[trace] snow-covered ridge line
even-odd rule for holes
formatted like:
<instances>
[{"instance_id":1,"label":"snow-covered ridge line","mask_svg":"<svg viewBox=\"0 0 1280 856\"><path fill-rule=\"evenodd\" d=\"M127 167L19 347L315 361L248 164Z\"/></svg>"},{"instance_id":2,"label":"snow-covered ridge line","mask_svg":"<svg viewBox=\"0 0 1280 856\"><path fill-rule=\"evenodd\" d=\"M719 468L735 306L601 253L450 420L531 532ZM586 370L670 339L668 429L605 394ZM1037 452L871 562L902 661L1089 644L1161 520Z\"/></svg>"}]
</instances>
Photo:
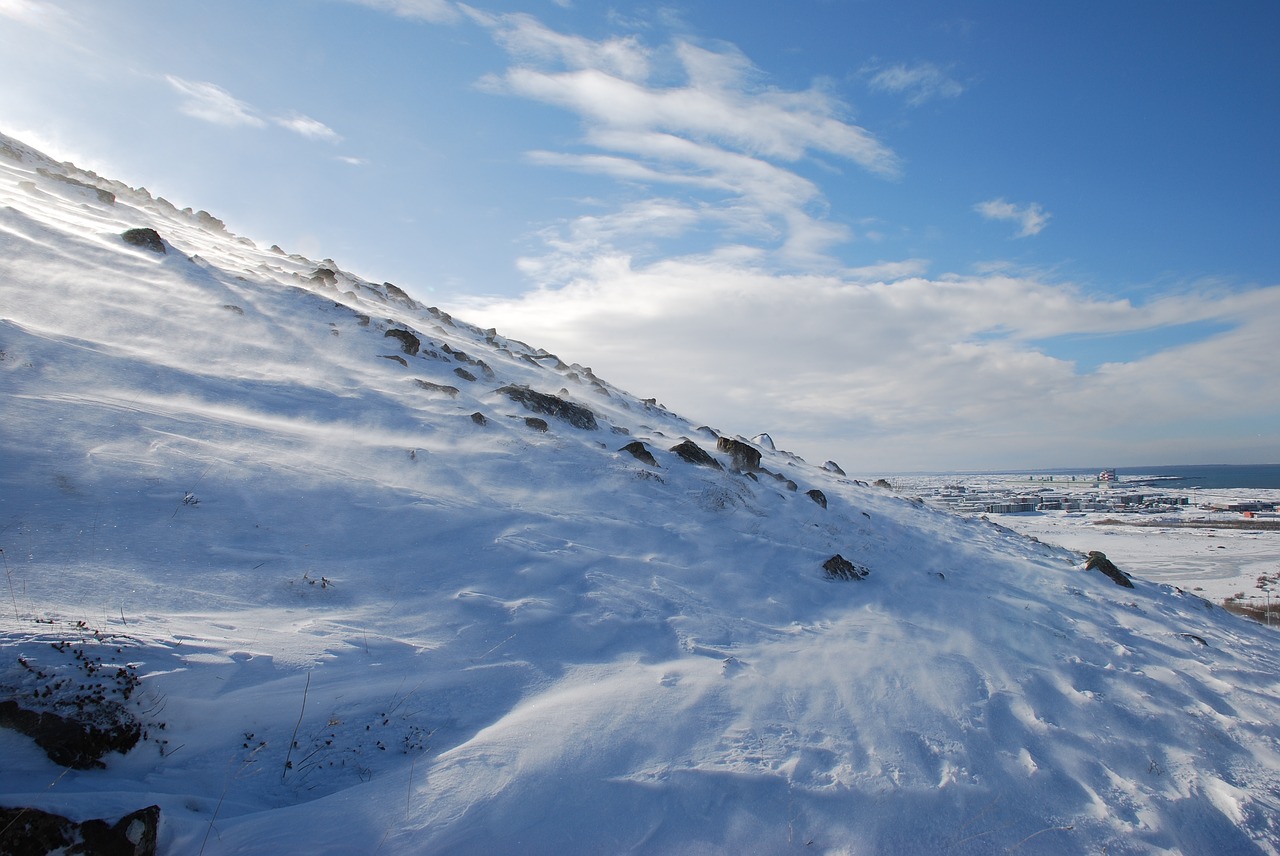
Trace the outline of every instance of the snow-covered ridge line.
<instances>
[{"instance_id":1,"label":"snow-covered ridge line","mask_svg":"<svg viewBox=\"0 0 1280 856\"><path fill-rule=\"evenodd\" d=\"M695 424L553 355L419 304L396 287L234 237L218 222L45 158L6 137L0 150L0 532L9 597L0 617L0 701L70 718L76 706L62 681L83 671L121 676L89 700L141 727L134 749L102 755L103 769L60 766L22 729L0 728L6 771L0 803L111 823L158 805L157 852L219 854L299 852L746 853L1280 853L1280 708L1275 637L1180 589L1088 570L1084 555L1044 544L982 519L961 519L776 449L768 434L745 438Z\"/></svg>"}]
</instances>

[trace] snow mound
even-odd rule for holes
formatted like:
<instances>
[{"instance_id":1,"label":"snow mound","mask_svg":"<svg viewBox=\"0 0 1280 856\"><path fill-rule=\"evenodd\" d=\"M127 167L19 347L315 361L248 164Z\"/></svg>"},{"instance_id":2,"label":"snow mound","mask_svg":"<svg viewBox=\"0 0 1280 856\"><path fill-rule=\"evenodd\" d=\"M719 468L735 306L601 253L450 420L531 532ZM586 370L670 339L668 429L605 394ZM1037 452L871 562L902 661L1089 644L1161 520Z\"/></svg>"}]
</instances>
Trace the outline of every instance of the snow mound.
<instances>
[{"instance_id":1,"label":"snow mound","mask_svg":"<svg viewBox=\"0 0 1280 856\"><path fill-rule=\"evenodd\" d=\"M1182 591L1134 578L1125 589L1072 554L983 521L958 519L824 467L810 466L758 434L759 468L735 469L714 434L571 363L418 302L398 287L233 236L219 220L60 163L0 136L0 535L9 592L0 642L0 685L16 703L35 690L22 665L88 634L122 640L104 662L136 677L137 691L119 701L148 732L132 751L105 755L105 769L64 770L23 733L0 728L6 767L0 805L29 806L77 818L115 818L158 804L160 853L374 852L393 853L1280 853L1280 663L1273 634ZM165 254L122 239L129 229L153 229ZM673 450L688 442L719 466L694 466ZM837 555L860 571L835 580L823 565ZM530 410L551 416L534 432Z\"/></svg>"}]
</instances>

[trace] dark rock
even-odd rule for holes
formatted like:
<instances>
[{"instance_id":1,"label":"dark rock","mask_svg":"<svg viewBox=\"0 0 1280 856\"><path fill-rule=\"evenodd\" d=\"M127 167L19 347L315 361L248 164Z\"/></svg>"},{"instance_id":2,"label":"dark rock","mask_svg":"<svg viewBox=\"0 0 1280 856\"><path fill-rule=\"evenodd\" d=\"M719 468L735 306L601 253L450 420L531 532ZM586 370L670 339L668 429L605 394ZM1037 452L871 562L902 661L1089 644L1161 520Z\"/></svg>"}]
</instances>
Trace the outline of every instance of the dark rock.
<instances>
[{"instance_id":1,"label":"dark rock","mask_svg":"<svg viewBox=\"0 0 1280 856\"><path fill-rule=\"evenodd\" d=\"M1191 633L1184 633L1186 632L1178 634L1183 638L1187 638L1198 643L1203 646L1208 646L1208 642L1201 636Z\"/></svg>"},{"instance_id":2,"label":"dark rock","mask_svg":"<svg viewBox=\"0 0 1280 856\"><path fill-rule=\"evenodd\" d=\"M383 286L386 291L388 297L409 304L413 303L412 298L400 288L389 282L384 282Z\"/></svg>"},{"instance_id":3,"label":"dark rock","mask_svg":"<svg viewBox=\"0 0 1280 856\"><path fill-rule=\"evenodd\" d=\"M809 497L823 508L827 508L828 504L826 496L821 490L815 489L811 489L805 493Z\"/></svg>"},{"instance_id":4,"label":"dark rock","mask_svg":"<svg viewBox=\"0 0 1280 856\"><path fill-rule=\"evenodd\" d=\"M107 204L115 204L117 198L113 193L78 180L72 177L53 172L44 168L37 168L37 173L47 178L84 190L93 192L99 200Z\"/></svg>"},{"instance_id":5,"label":"dark rock","mask_svg":"<svg viewBox=\"0 0 1280 856\"><path fill-rule=\"evenodd\" d=\"M598 430L598 425L594 413L588 408L555 396L537 392L522 386L509 385L496 390L516 402L535 412L551 416L585 430Z\"/></svg>"},{"instance_id":6,"label":"dark rock","mask_svg":"<svg viewBox=\"0 0 1280 856\"><path fill-rule=\"evenodd\" d=\"M798 490L798 486L794 481L779 473L775 473L766 469L760 469L759 472L769 476L781 483L789 491L794 492Z\"/></svg>"},{"instance_id":7,"label":"dark rock","mask_svg":"<svg viewBox=\"0 0 1280 856\"><path fill-rule=\"evenodd\" d=\"M887 480L883 478L879 478L873 482L873 486L880 488L892 490L893 489L891 483Z\"/></svg>"},{"instance_id":8,"label":"dark rock","mask_svg":"<svg viewBox=\"0 0 1280 856\"><path fill-rule=\"evenodd\" d=\"M419 387L427 391L439 393L454 397L458 395L459 391L456 387L435 383L421 379L414 379L414 381Z\"/></svg>"},{"instance_id":9,"label":"dark rock","mask_svg":"<svg viewBox=\"0 0 1280 856\"><path fill-rule=\"evenodd\" d=\"M691 440L687 439L675 446L671 447L670 451L674 453L687 462L692 464L711 467L715 469L723 469L722 465L708 453Z\"/></svg>"},{"instance_id":10,"label":"dark rock","mask_svg":"<svg viewBox=\"0 0 1280 856\"><path fill-rule=\"evenodd\" d=\"M849 561L838 553L825 562L822 567L826 572L828 578L843 580L858 580L865 579L869 574L869 569Z\"/></svg>"},{"instance_id":11,"label":"dark rock","mask_svg":"<svg viewBox=\"0 0 1280 856\"><path fill-rule=\"evenodd\" d=\"M456 367L454 370L455 375L464 380L471 382L474 382L478 379L472 373L461 367Z\"/></svg>"},{"instance_id":12,"label":"dark rock","mask_svg":"<svg viewBox=\"0 0 1280 856\"><path fill-rule=\"evenodd\" d=\"M549 428L548 423L543 419L536 417L525 417L524 421L527 427L531 428L540 432L546 432Z\"/></svg>"},{"instance_id":13,"label":"dark rock","mask_svg":"<svg viewBox=\"0 0 1280 856\"><path fill-rule=\"evenodd\" d=\"M0 140L0 155L15 161L20 162L23 160L21 152L3 140Z\"/></svg>"},{"instance_id":14,"label":"dark rock","mask_svg":"<svg viewBox=\"0 0 1280 856\"><path fill-rule=\"evenodd\" d=\"M310 279L314 283L321 285L336 286L337 282L336 277L336 271L332 269L324 267L319 267L312 275Z\"/></svg>"},{"instance_id":15,"label":"dark rock","mask_svg":"<svg viewBox=\"0 0 1280 856\"><path fill-rule=\"evenodd\" d=\"M13 856L44 856L51 853L86 854L93 856L153 856L157 851L157 840L160 806L153 805L127 815L112 825L100 818L79 823L62 816L32 808L0 808L0 842L4 853Z\"/></svg>"},{"instance_id":16,"label":"dark rock","mask_svg":"<svg viewBox=\"0 0 1280 856\"><path fill-rule=\"evenodd\" d=\"M480 426L484 426L488 424L488 418L482 413L478 411L472 413L470 416L471 420L476 424Z\"/></svg>"},{"instance_id":17,"label":"dark rock","mask_svg":"<svg viewBox=\"0 0 1280 856\"><path fill-rule=\"evenodd\" d=\"M407 367L407 362L402 356L396 355L379 355L381 358L395 361L399 363L403 366Z\"/></svg>"},{"instance_id":18,"label":"dark rock","mask_svg":"<svg viewBox=\"0 0 1280 856\"><path fill-rule=\"evenodd\" d=\"M205 210L200 210L195 213L194 217L198 225L205 230L217 233L226 233L225 223Z\"/></svg>"},{"instance_id":19,"label":"dark rock","mask_svg":"<svg viewBox=\"0 0 1280 856\"><path fill-rule=\"evenodd\" d=\"M1125 573L1123 572L1108 559L1105 554L1099 551L1090 551L1084 567L1088 570L1098 570L1120 586L1130 588L1134 588L1133 584Z\"/></svg>"},{"instance_id":20,"label":"dark rock","mask_svg":"<svg viewBox=\"0 0 1280 856\"><path fill-rule=\"evenodd\" d=\"M222 308L233 312L239 315L244 315L244 310L240 307L236 305L230 304L225 304Z\"/></svg>"},{"instance_id":21,"label":"dark rock","mask_svg":"<svg viewBox=\"0 0 1280 856\"><path fill-rule=\"evenodd\" d=\"M127 752L136 745L141 736L141 727L127 711L115 703L103 702L80 718L67 718L51 711L34 711L23 708L14 700L0 701L0 727L11 728L34 739L52 761L61 766L82 769L105 767L100 758L111 751Z\"/></svg>"},{"instance_id":22,"label":"dark rock","mask_svg":"<svg viewBox=\"0 0 1280 856\"><path fill-rule=\"evenodd\" d=\"M823 469L841 476L845 476L846 474L839 465L832 461L828 461L823 464Z\"/></svg>"},{"instance_id":23,"label":"dark rock","mask_svg":"<svg viewBox=\"0 0 1280 856\"><path fill-rule=\"evenodd\" d=\"M752 472L760 470L761 452L750 444L731 438L721 436L717 441L717 450L726 453L730 456L732 470L740 472Z\"/></svg>"},{"instance_id":24,"label":"dark rock","mask_svg":"<svg viewBox=\"0 0 1280 856\"><path fill-rule=\"evenodd\" d=\"M168 254L160 234L155 229L147 227L129 229L121 234L122 239L128 244L150 250L160 254Z\"/></svg>"},{"instance_id":25,"label":"dark rock","mask_svg":"<svg viewBox=\"0 0 1280 856\"><path fill-rule=\"evenodd\" d=\"M419 338L411 332L407 330L393 328L385 331L384 337L394 338L400 341L403 352L409 356L414 356L418 354L421 344Z\"/></svg>"},{"instance_id":26,"label":"dark rock","mask_svg":"<svg viewBox=\"0 0 1280 856\"><path fill-rule=\"evenodd\" d=\"M654 467L659 466L656 460L652 454L642 442L638 441L633 441L620 449L619 451L628 452L641 462Z\"/></svg>"}]
</instances>

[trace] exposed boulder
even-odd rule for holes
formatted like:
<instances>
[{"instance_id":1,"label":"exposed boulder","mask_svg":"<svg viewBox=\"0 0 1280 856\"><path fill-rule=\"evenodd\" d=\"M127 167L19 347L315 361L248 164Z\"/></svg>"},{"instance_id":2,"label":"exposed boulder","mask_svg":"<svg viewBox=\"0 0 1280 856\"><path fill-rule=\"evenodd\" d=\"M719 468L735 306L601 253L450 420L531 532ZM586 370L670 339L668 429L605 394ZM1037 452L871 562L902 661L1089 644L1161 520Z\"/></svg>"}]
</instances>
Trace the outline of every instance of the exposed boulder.
<instances>
[{"instance_id":1,"label":"exposed boulder","mask_svg":"<svg viewBox=\"0 0 1280 856\"><path fill-rule=\"evenodd\" d=\"M845 472L836 462L828 460L824 463L822 468L839 476L846 476Z\"/></svg>"},{"instance_id":2,"label":"exposed boulder","mask_svg":"<svg viewBox=\"0 0 1280 856\"><path fill-rule=\"evenodd\" d=\"M805 494L824 509L828 507L828 502L824 493L818 489L812 489L806 492Z\"/></svg>"},{"instance_id":3,"label":"exposed boulder","mask_svg":"<svg viewBox=\"0 0 1280 856\"><path fill-rule=\"evenodd\" d=\"M656 460L652 454L642 442L638 441L633 441L620 449L619 451L628 452L638 460L650 466L657 467L659 466Z\"/></svg>"},{"instance_id":4,"label":"exposed boulder","mask_svg":"<svg viewBox=\"0 0 1280 856\"><path fill-rule=\"evenodd\" d=\"M45 177L73 187L93 193L102 202L108 204L116 204L116 195L108 191L86 183L74 178L42 168L37 168L37 173Z\"/></svg>"},{"instance_id":5,"label":"exposed boulder","mask_svg":"<svg viewBox=\"0 0 1280 856\"><path fill-rule=\"evenodd\" d=\"M396 355L379 355L381 358L391 360L397 362L403 366L407 367L407 362L402 356Z\"/></svg>"},{"instance_id":6,"label":"exposed boulder","mask_svg":"<svg viewBox=\"0 0 1280 856\"><path fill-rule=\"evenodd\" d=\"M540 432L545 432L549 430L549 424L544 420L537 417L525 417L524 420L525 425L530 428Z\"/></svg>"},{"instance_id":7,"label":"exposed boulder","mask_svg":"<svg viewBox=\"0 0 1280 856\"><path fill-rule=\"evenodd\" d=\"M160 812L159 806L153 805L127 815L111 825L103 818L77 822L63 816L32 808L0 808L0 839L4 853L16 856L42 856L53 853L102 854L106 856L154 856L157 851L157 837Z\"/></svg>"},{"instance_id":8,"label":"exposed boulder","mask_svg":"<svg viewBox=\"0 0 1280 856\"><path fill-rule=\"evenodd\" d=\"M721 436L717 441L717 450L730 455L732 469L741 472L753 472L760 469L761 452L753 446L745 442L731 438Z\"/></svg>"},{"instance_id":9,"label":"exposed boulder","mask_svg":"<svg viewBox=\"0 0 1280 856\"><path fill-rule=\"evenodd\" d=\"M155 229L148 227L130 228L121 234L121 237L126 243L161 254L168 254L161 236Z\"/></svg>"},{"instance_id":10,"label":"exposed boulder","mask_svg":"<svg viewBox=\"0 0 1280 856\"><path fill-rule=\"evenodd\" d=\"M456 367L454 370L454 374L465 381L474 382L477 380L476 376L462 367Z\"/></svg>"},{"instance_id":11,"label":"exposed boulder","mask_svg":"<svg viewBox=\"0 0 1280 856\"><path fill-rule=\"evenodd\" d=\"M489 420L483 413L478 411L471 414L470 418L476 425L483 426L487 425Z\"/></svg>"},{"instance_id":12,"label":"exposed boulder","mask_svg":"<svg viewBox=\"0 0 1280 856\"><path fill-rule=\"evenodd\" d=\"M687 462L692 464L711 467L715 469L723 469L722 464L691 440L686 439L669 450Z\"/></svg>"},{"instance_id":13,"label":"exposed boulder","mask_svg":"<svg viewBox=\"0 0 1280 856\"><path fill-rule=\"evenodd\" d=\"M594 413L586 407L567 401L556 396L537 392L523 386L509 385L496 390L516 402L535 412L554 417L584 430L598 430L598 425Z\"/></svg>"},{"instance_id":14,"label":"exposed boulder","mask_svg":"<svg viewBox=\"0 0 1280 856\"><path fill-rule=\"evenodd\" d=\"M385 331L384 337L394 338L400 341L403 352L407 355L414 356L418 354L421 344L419 338L411 332L407 330L393 328Z\"/></svg>"},{"instance_id":15,"label":"exposed boulder","mask_svg":"<svg viewBox=\"0 0 1280 856\"><path fill-rule=\"evenodd\" d=\"M1133 584L1125 573L1106 557L1105 553L1098 551L1089 551L1085 566L1086 570L1098 570L1120 586L1130 588L1134 588Z\"/></svg>"},{"instance_id":16,"label":"exposed boulder","mask_svg":"<svg viewBox=\"0 0 1280 856\"><path fill-rule=\"evenodd\" d=\"M828 578L848 581L865 579L869 574L869 569L848 560L839 554L835 554L822 565Z\"/></svg>"},{"instance_id":17,"label":"exposed boulder","mask_svg":"<svg viewBox=\"0 0 1280 856\"><path fill-rule=\"evenodd\" d=\"M106 766L100 759L110 751L125 753L132 749L140 739L142 730L137 721L118 703L99 702L82 716L66 717L51 711L34 711L23 708L14 700L0 701L0 727L7 727L33 738L53 762L61 766L79 769L92 769Z\"/></svg>"},{"instance_id":18,"label":"exposed boulder","mask_svg":"<svg viewBox=\"0 0 1280 856\"><path fill-rule=\"evenodd\" d=\"M395 285L389 282L384 282L383 286L388 297L407 304L412 305L413 301L407 293Z\"/></svg>"},{"instance_id":19,"label":"exposed boulder","mask_svg":"<svg viewBox=\"0 0 1280 856\"><path fill-rule=\"evenodd\" d=\"M892 490L893 488L890 482L884 478L880 478L873 481L873 486L880 488Z\"/></svg>"},{"instance_id":20,"label":"exposed boulder","mask_svg":"<svg viewBox=\"0 0 1280 856\"><path fill-rule=\"evenodd\" d=\"M459 389L452 386L435 383L421 379L414 379L414 382L421 388L428 391L447 395L450 397L456 397L459 393Z\"/></svg>"}]
</instances>

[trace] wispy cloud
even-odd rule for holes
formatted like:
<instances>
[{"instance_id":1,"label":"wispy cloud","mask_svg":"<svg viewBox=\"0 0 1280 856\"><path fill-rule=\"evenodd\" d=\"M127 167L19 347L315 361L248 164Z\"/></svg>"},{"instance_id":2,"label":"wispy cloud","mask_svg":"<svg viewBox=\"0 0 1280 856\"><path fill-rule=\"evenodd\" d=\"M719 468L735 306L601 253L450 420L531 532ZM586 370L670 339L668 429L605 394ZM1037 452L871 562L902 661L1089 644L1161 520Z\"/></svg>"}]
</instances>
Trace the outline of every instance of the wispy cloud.
<instances>
[{"instance_id":1,"label":"wispy cloud","mask_svg":"<svg viewBox=\"0 0 1280 856\"><path fill-rule=\"evenodd\" d=\"M816 184L800 175L794 164L819 155L846 160L879 177L893 178L901 171L898 156L867 130L847 120L847 106L821 85L795 92L767 86L748 58L729 46L713 50L680 40L654 48L632 35L596 40L555 32L528 14L494 15L463 7L470 18L488 29L513 60L511 67L480 82L486 90L556 106L578 117L585 128L576 150L531 152L535 163L606 176L666 199L678 191L684 197L678 222L687 234L699 230L710 252L750 237L787 265L831 265L830 247L851 237L847 227L826 219L824 197ZM590 252L634 252L630 233L610 232L611 246L602 246L598 233L583 247L572 246L574 238L597 229L604 218L591 214L590 229L568 223L548 248L560 259L524 259L525 270L565 275L570 260L589 262Z\"/></svg>"},{"instance_id":2,"label":"wispy cloud","mask_svg":"<svg viewBox=\"0 0 1280 856\"><path fill-rule=\"evenodd\" d=\"M459 20L460 16L456 6L446 0L347 0L350 2L393 14L399 17L433 23L450 23Z\"/></svg>"},{"instance_id":3,"label":"wispy cloud","mask_svg":"<svg viewBox=\"0 0 1280 856\"><path fill-rule=\"evenodd\" d=\"M276 117L272 120L277 124L304 137L330 142L340 142L342 138L334 131L326 125L310 117L296 113L291 113L283 117Z\"/></svg>"},{"instance_id":4,"label":"wispy cloud","mask_svg":"<svg viewBox=\"0 0 1280 856\"><path fill-rule=\"evenodd\" d=\"M250 105L232 96L228 91L213 83L192 81L170 75L165 77L171 87L185 97L178 109L185 114L200 120L227 127L244 126L261 127L267 124Z\"/></svg>"},{"instance_id":5,"label":"wispy cloud","mask_svg":"<svg viewBox=\"0 0 1280 856\"><path fill-rule=\"evenodd\" d=\"M1036 235L1044 229L1052 215L1045 211L1039 203L1031 203L1021 206L1008 202L1001 197L976 204L973 209L986 219L1015 222L1019 227L1016 237L1027 237Z\"/></svg>"},{"instance_id":6,"label":"wispy cloud","mask_svg":"<svg viewBox=\"0 0 1280 856\"><path fill-rule=\"evenodd\" d=\"M264 127L270 122L306 138L334 143L341 141L341 136L322 122L295 111L279 116L264 117L263 113L250 104L237 98L223 88L210 82L191 81L168 74L165 78L172 88L185 97L179 105L179 110L188 116L226 127L245 126L259 128Z\"/></svg>"},{"instance_id":7,"label":"wispy cloud","mask_svg":"<svg viewBox=\"0 0 1280 856\"><path fill-rule=\"evenodd\" d=\"M871 66L863 70L870 75L869 86L874 90L905 95L908 105L917 106L936 98L955 98L964 92L965 87L933 63L924 62L913 65L897 64L886 67Z\"/></svg>"}]
</instances>

